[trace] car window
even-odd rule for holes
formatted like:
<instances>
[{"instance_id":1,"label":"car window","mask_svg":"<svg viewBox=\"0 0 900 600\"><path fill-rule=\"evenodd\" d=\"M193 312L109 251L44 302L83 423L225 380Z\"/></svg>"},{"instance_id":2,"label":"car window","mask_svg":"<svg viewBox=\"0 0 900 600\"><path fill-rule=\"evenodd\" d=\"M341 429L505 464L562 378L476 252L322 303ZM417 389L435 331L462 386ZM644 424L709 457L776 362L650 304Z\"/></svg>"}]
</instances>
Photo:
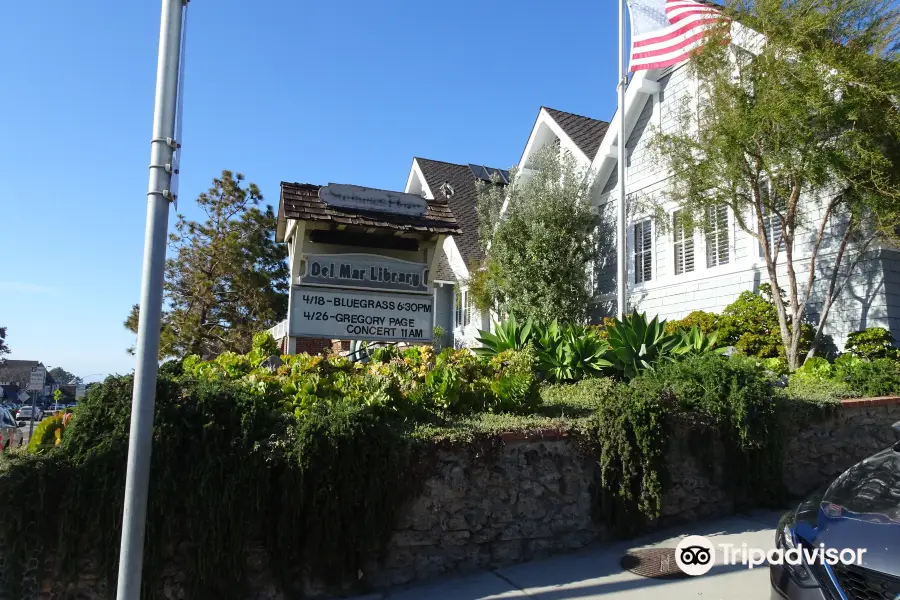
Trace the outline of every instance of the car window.
<instances>
[{"instance_id":1,"label":"car window","mask_svg":"<svg viewBox=\"0 0 900 600\"><path fill-rule=\"evenodd\" d=\"M0 424L7 426L14 426L14 420L6 409L0 409Z\"/></svg>"}]
</instances>

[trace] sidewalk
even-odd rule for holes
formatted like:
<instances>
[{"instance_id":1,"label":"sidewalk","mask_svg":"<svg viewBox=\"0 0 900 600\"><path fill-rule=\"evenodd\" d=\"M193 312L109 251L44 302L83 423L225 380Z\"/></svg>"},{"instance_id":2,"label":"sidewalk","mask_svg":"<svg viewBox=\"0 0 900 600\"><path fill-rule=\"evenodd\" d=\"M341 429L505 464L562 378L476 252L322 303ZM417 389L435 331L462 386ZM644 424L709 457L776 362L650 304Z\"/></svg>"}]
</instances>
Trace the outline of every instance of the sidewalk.
<instances>
[{"instance_id":1,"label":"sidewalk","mask_svg":"<svg viewBox=\"0 0 900 600\"><path fill-rule=\"evenodd\" d=\"M729 566L722 565L722 556L716 556L716 566L706 575L693 578L662 580L641 577L621 569L619 561L628 549L650 547L675 547L681 537L693 534L709 536L714 544L729 543L769 549L774 545L774 530L781 512L755 511L749 514L696 523L626 542L596 545L581 552L517 565L502 569L418 584L360 597L355 600L490 600L523 599L558 600L634 600L648 598L722 600L768 600L770 596L768 567L750 570L743 565Z\"/></svg>"}]
</instances>

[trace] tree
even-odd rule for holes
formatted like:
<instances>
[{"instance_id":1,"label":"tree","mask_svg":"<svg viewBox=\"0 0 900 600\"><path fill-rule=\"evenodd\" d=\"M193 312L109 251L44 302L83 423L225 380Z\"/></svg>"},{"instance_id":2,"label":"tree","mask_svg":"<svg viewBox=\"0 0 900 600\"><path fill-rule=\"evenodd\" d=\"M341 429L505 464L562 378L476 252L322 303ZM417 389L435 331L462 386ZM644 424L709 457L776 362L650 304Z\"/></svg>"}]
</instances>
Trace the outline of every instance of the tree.
<instances>
[{"instance_id":1,"label":"tree","mask_svg":"<svg viewBox=\"0 0 900 600\"><path fill-rule=\"evenodd\" d=\"M208 191L197 198L197 206L207 215L204 222L190 221L180 214L170 240L171 258L167 259L164 288L166 304L161 327L160 359L196 354L206 357L229 351L245 353L251 349L253 334L272 326L285 317L287 309L288 270L286 248L274 240L276 217L272 207L258 208L264 197L254 183L243 187L244 175L225 170ZM139 306L134 306L124 326L137 333Z\"/></svg>"},{"instance_id":2,"label":"tree","mask_svg":"<svg viewBox=\"0 0 900 600\"><path fill-rule=\"evenodd\" d=\"M0 356L11 353L7 344L6 339L7 331L7 327L0 327Z\"/></svg>"},{"instance_id":3,"label":"tree","mask_svg":"<svg viewBox=\"0 0 900 600\"><path fill-rule=\"evenodd\" d=\"M519 171L512 169L509 187L481 183L478 200L479 234L487 258L484 266L470 283L477 292L475 301L482 308L493 308L501 314L547 321L554 319L573 322L585 322L591 294L588 267L596 254L592 240L595 218L591 211L589 193L592 180L570 154L551 146L534 156L535 168L527 178Z\"/></svg>"},{"instance_id":4,"label":"tree","mask_svg":"<svg viewBox=\"0 0 900 600\"><path fill-rule=\"evenodd\" d=\"M773 293L781 336L791 370L800 365L803 318L815 288L818 317L810 357L820 344L829 313L860 261L879 238L895 238L900 196L900 71L897 59L899 11L887 0L727 0L725 10L732 20L747 26L762 36L738 28L718 27L709 32L705 45L689 63L702 91L696 105L685 103L679 130L655 136L653 144L673 180L670 198L681 204L685 219L707 230L720 208L729 207L740 229L759 241L772 290L785 289L786 299ZM727 43L730 33L752 53Z\"/></svg>"},{"instance_id":5,"label":"tree","mask_svg":"<svg viewBox=\"0 0 900 600\"><path fill-rule=\"evenodd\" d=\"M57 366L48 370L49 375L57 384L66 385L72 384L77 385L82 383L82 378L77 376L61 367Z\"/></svg>"}]
</instances>

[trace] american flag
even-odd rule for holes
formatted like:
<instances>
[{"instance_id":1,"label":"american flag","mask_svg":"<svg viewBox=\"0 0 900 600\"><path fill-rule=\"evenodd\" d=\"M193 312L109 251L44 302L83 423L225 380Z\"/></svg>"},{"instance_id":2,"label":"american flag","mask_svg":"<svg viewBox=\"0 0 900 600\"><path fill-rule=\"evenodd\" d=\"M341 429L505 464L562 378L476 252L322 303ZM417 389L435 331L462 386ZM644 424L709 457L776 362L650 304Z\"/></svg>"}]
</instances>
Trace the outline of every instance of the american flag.
<instances>
[{"instance_id":1,"label":"american flag","mask_svg":"<svg viewBox=\"0 0 900 600\"><path fill-rule=\"evenodd\" d=\"M690 54L702 45L705 32L709 25L718 22L722 16L721 11L709 3L692 0L629 0L632 28L632 42L631 71L661 68L679 63L689 58Z\"/></svg>"}]
</instances>

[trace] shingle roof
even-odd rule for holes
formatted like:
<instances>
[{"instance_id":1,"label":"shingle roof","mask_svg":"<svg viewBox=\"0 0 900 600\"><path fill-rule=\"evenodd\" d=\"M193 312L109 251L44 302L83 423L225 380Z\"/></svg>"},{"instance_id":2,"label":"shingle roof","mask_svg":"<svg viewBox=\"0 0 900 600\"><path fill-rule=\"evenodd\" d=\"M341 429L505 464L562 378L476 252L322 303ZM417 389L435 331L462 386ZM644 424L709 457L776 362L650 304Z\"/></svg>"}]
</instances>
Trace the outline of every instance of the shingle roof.
<instances>
[{"instance_id":1,"label":"shingle roof","mask_svg":"<svg viewBox=\"0 0 900 600\"><path fill-rule=\"evenodd\" d=\"M361 211L338 207L329 206L317 197L320 186L312 184L281 182L281 200L285 218L310 221L331 222L338 224L404 231L419 231L446 234L455 234L460 232L459 225L447 202L440 200L429 200L424 216L413 216L371 211Z\"/></svg>"},{"instance_id":2,"label":"shingle roof","mask_svg":"<svg viewBox=\"0 0 900 600\"><path fill-rule=\"evenodd\" d=\"M604 136L609 126L608 122L558 110L546 107L542 107L587 157L593 160L600 146Z\"/></svg>"},{"instance_id":3,"label":"shingle roof","mask_svg":"<svg viewBox=\"0 0 900 600\"><path fill-rule=\"evenodd\" d=\"M429 188L433 194L440 195L440 187L446 182L452 186L453 192L449 199L449 205L462 230L460 234L454 236L455 243L464 261L470 270L480 266L483 256L478 237L477 196L476 178L469 166L415 157Z\"/></svg>"},{"instance_id":4,"label":"shingle roof","mask_svg":"<svg viewBox=\"0 0 900 600\"><path fill-rule=\"evenodd\" d=\"M446 253L441 249L436 271L433 277L434 280L452 282L456 281L456 277L449 263Z\"/></svg>"}]
</instances>

